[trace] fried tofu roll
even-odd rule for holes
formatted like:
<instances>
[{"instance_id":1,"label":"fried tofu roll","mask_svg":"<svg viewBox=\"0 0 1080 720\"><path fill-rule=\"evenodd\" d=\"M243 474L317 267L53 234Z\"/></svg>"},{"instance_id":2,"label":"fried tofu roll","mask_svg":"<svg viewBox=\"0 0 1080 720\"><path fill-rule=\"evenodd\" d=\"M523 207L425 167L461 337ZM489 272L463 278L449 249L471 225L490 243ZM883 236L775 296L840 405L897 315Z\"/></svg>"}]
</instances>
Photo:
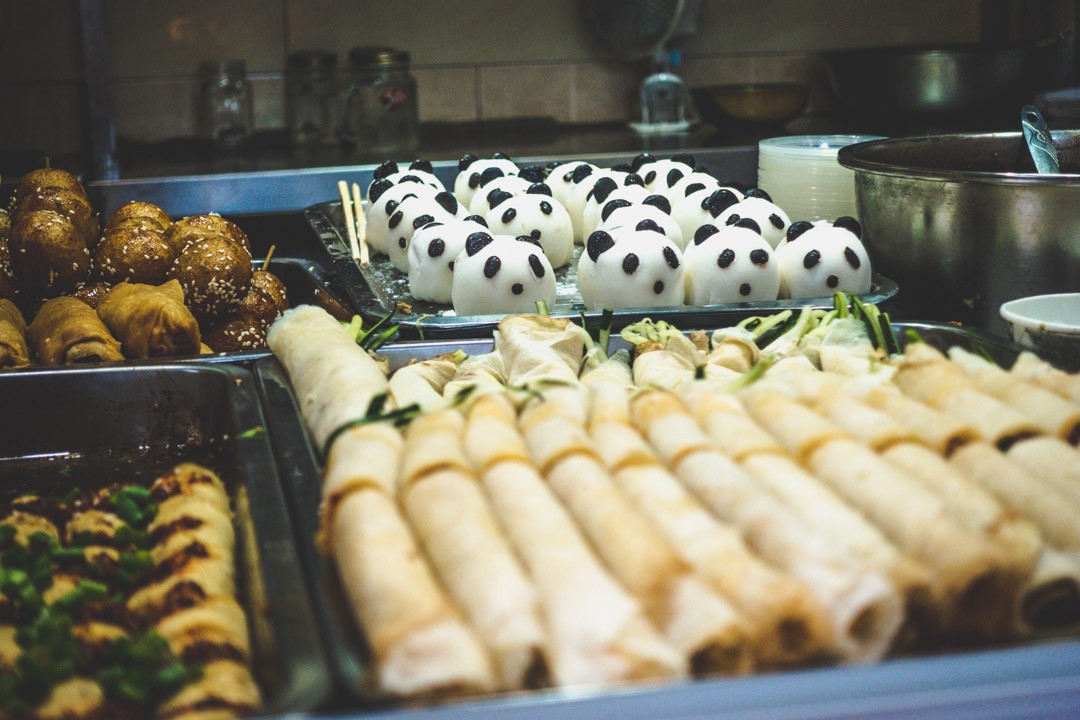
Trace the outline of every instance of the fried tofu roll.
<instances>
[{"instance_id":1,"label":"fried tofu roll","mask_svg":"<svg viewBox=\"0 0 1080 720\"><path fill-rule=\"evenodd\" d=\"M39 364L56 366L84 362L107 362L124 360L120 342L112 335L95 310L82 301L71 297L62 296L48 300L41 306L27 330L27 337Z\"/></svg>"},{"instance_id":2,"label":"fried tofu roll","mask_svg":"<svg viewBox=\"0 0 1080 720\"><path fill-rule=\"evenodd\" d=\"M160 285L122 282L112 287L97 306L97 313L113 335L120 340L125 357L138 359L198 354L202 345L198 322L184 302L184 292L179 281L174 279Z\"/></svg>"},{"instance_id":3,"label":"fried tofu roll","mask_svg":"<svg viewBox=\"0 0 1080 720\"><path fill-rule=\"evenodd\" d=\"M507 372L507 384L512 387L527 387L536 382L549 383L553 382L576 383L581 370L587 332L567 319L538 315L508 315L500 321L496 338L496 349L502 356Z\"/></svg>"},{"instance_id":4,"label":"fried tofu roll","mask_svg":"<svg viewBox=\"0 0 1080 720\"><path fill-rule=\"evenodd\" d=\"M545 633L536 593L497 522L463 449L464 418L456 411L442 410L430 412L414 420L406 431L405 460L400 492L402 507L441 580L493 655L503 690L541 687L549 682L549 667Z\"/></svg>"},{"instance_id":5,"label":"fried tofu roll","mask_svg":"<svg viewBox=\"0 0 1080 720\"><path fill-rule=\"evenodd\" d=\"M465 438L466 451L480 476L495 513L535 583L550 629L553 678L559 686L602 685L633 680L681 677L687 675L686 661L660 636L646 618L639 603L612 578L593 553L586 540L535 469L515 423L516 412L507 396L492 394L478 398L469 410Z\"/></svg>"},{"instance_id":6,"label":"fried tofu roll","mask_svg":"<svg viewBox=\"0 0 1080 720\"><path fill-rule=\"evenodd\" d=\"M24 367L30 365L30 353L27 341L27 325L24 317L14 303L5 298L0 298L0 368L15 367Z\"/></svg>"}]
</instances>

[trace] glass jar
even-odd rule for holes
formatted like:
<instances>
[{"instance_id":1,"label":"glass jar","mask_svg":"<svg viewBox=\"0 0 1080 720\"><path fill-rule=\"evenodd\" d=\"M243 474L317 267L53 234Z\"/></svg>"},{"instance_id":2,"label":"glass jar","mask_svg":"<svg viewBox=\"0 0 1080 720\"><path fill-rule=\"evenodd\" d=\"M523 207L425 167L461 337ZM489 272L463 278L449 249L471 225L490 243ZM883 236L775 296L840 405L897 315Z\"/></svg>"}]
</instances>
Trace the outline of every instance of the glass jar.
<instances>
[{"instance_id":1,"label":"glass jar","mask_svg":"<svg viewBox=\"0 0 1080 720\"><path fill-rule=\"evenodd\" d=\"M308 146L332 143L336 141L334 126L337 100L335 75L337 57L334 53L325 51L302 51L289 54L286 69L286 123L293 145Z\"/></svg>"},{"instance_id":2,"label":"glass jar","mask_svg":"<svg viewBox=\"0 0 1080 720\"><path fill-rule=\"evenodd\" d=\"M221 148L232 149L239 147L251 136L253 129L253 109L251 88L246 78L246 65L244 60L222 60L203 63L200 67L200 122L202 136L214 140Z\"/></svg>"},{"instance_id":3,"label":"glass jar","mask_svg":"<svg viewBox=\"0 0 1080 720\"><path fill-rule=\"evenodd\" d=\"M414 157L419 146L417 88L416 81L409 71L409 53L386 47L355 47L348 53L352 76L342 95L342 113L339 131L342 140L355 147L358 153L374 159L401 159Z\"/></svg>"}]
</instances>

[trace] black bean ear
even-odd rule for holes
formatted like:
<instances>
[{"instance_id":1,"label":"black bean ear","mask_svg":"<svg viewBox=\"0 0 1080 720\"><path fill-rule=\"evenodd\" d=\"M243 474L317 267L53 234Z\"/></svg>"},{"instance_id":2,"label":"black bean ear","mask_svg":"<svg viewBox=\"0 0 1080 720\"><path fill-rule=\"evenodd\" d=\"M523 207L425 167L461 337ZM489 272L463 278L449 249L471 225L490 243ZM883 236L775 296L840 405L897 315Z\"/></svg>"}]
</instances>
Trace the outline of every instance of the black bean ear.
<instances>
[{"instance_id":1,"label":"black bean ear","mask_svg":"<svg viewBox=\"0 0 1080 720\"><path fill-rule=\"evenodd\" d=\"M711 175L706 165L698 165L694 168L695 172Z\"/></svg>"},{"instance_id":2,"label":"black bean ear","mask_svg":"<svg viewBox=\"0 0 1080 720\"><path fill-rule=\"evenodd\" d=\"M370 203L374 203L389 189L393 187L393 183L384 177L373 182L370 187L368 199Z\"/></svg>"},{"instance_id":3,"label":"black bean ear","mask_svg":"<svg viewBox=\"0 0 1080 720\"><path fill-rule=\"evenodd\" d=\"M726 209L739 202L739 198L732 192L725 188L721 188L710 194L703 206L714 218L719 216Z\"/></svg>"},{"instance_id":4,"label":"black bean ear","mask_svg":"<svg viewBox=\"0 0 1080 720\"><path fill-rule=\"evenodd\" d=\"M419 176L410 174L406 174L398 178L398 183L410 182L421 183L423 182Z\"/></svg>"},{"instance_id":5,"label":"black bean ear","mask_svg":"<svg viewBox=\"0 0 1080 720\"><path fill-rule=\"evenodd\" d=\"M626 173L630 174L635 172L635 171L631 163L620 163L615 165L610 168L613 171Z\"/></svg>"},{"instance_id":6,"label":"black bean ear","mask_svg":"<svg viewBox=\"0 0 1080 720\"><path fill-rule=\"evenodd\" d=\"M478 160L478 157L472 154L465 154L458 160L458 171L462 172L468 169L474 162Z\"/></svg>"},{"instance_id":7,"label":"black bean ear","mask_svg":"<svg viewBox=\"0 0 1080 720\"><path fill-rule=\"evenodd\" d=\"M452 192L447 191L443 191L436 194L434 199L442 208L452 215L456 215L459 209L459 204Z\"/></svg>"},{"instance_id":8,"label":"black bean ear","mask_svg":"<svg viewBox=\"0 0 1080 720\"><path fill-rule=\"evenodd\" d=\"M466 240L465 249L468 256L474 256L489 244L495 240L489 233L483 232L477 232L469 235Z\"/></svg>"},{"instance_id":9,"label":"black bean ear","mask_svg":"<svg viewBox=\"0 0 1080 720\"><path fill-rule=\"evenodd\" d=\"M642 204L654 207L669 215L671 214L671 205L670 201L666 196L659 194L653 194L645 198L642 202Z\"/></svg>"},{"instance_id":10,"label":"black bean ear","mask_svg":"<svg viewBox=\"0 0 1080 720\"><path fill-rule=\"evenodd\" d=\"M429 173L433 173L433 167L430 161L423 159L415 159L409 166L409 170L417 170Z\"/></svg>"},{"instance_id":11,"label":"black bean ear","mask_svg":"<svg viewBox=\"0 0 1080 720\"><path fill-rule=\"evenodd\" d=\"M686 153L679 153L672 156L671 161L678 162L686 165L693 169L696 165L696 160L694 156Z\"/></svg>"},{"instance_id":12,"label":"black bean ear","mask_svg":"<svg viewBox=\"0 0 1080 720\"><path fill-rule=\"evenodd\" d=\"M546 177L546 174L543 167L536 165L528 166L519 170L518 175L531 183L539 183L544 181Z\"/></svg>"},{"instance_id":13,"label":"black bean ear","mask_svg":"<svg viewBox=\"0 0 1080 720\"><path fill-rule=\"evenodd\" d=\"M571 179L574 184L578 184L583 180L594 172L593 166L588 164L584 164L576 167L573 171Z\"/></svg>"},{"instance_id":14,"label":"black bean ear","mask_svg":"<svg viewBox=\"0 0 1080 720\"><path fill-rule=\"evenodd\" d=\"M771 196L761 188L753 187L747 190L743 195L747 198L757 198L772 202Z\"/></svg>"},{"instance_id":15,"label":"black bean ear","mask_svg":"<svg viewBox=\"0 0 1080 720\"><path fill-rule=\"evenodd\" d=\"M637 172L641 167L647 163L654 162L655 158L649 153L640 153L631 160L630 164L634 172Z\"/></svg>"},{"instance_id":16,"label":"black bean ear","mask_svg":"<svg viewBox=\"0 0 1080 720\"><path fill-rule=\"evenodd\" d=\"M599 259L600 255L615 246L615 239L608 233L601 230L591 233L586 242L586 250L591 260L595 262Z\"/></svg>"},{"instance_id":17,"label":"black bean ear","mask_svg":"<svg viewBox=\"0 0 1080 720\"><path fill-rule=\"evenodd\" d=\"M861 226L858 220L851 216L841 216L834 221L833 225L848 230L854 234L861 240L862 230Z\"/></svg>"},{"instance_id":18,"label":"black bean ear","mask_svg":"<svg viewBox=\"0 0 1080 720\"><path fill-rule=\"evenodd\" d=\"M398 167L396 162L388 160L377 167L373 174L373 179L379 179L384 178L398 171Z\"/></svg>"},{"instance_id":19,"label":"black bean ear","mask_svg":"<svg viewBox=\"0 0 1080 720\"><path fill-rule=\"evenodd\" d=\"M488 167L480 174L480 185L482 186L497 178L502 177L506 175L502 168L496 167Z\"/></svg>"},{"instance_id":20,"label":"black bean ear","mask_svg":"<svg viewBox=\"0 0 1080 720\"><path fill-rule=\"evenodd\" d=\"M510 157L506 154L502 152L496 152L492 154L492 159L505 160L510 160L512 161Z\"/></svg>"},{"instance_id":21,"label":"black bean ear","mask_svg":"<svg viewBox=\"0 0 1080 720\"><path fill-rule=\"evenodd\" d=\"M434 216L426 214L417 217L413 221L412 225L414 230L416 230L434 221Z\"/></svg>"},{"instance_id":22,"label":"black bean ear","mask_svg":"<svg viewBox=\"0 0 1080 720\"><path fill-rule=\"evenodd\" d=\"M629 207L633 204L625 199L616 199L608 201L604 204L601 210L601 220L606 221L615 210L625 207Z\"/></svg>"},{"instance_id":23,"label":"black bean ear","mask_svg":"<svg viewBox=\"0 0 1080 720\"><path fill-rule=\"evenodd\" d=\"M725 225L729 226L734 225L743 218L737 213L731 213L725 221Z\"/></svg>"},{"instance_id":24,"label":"black bean ear","mask_svg":"<svg viewBox=\"0 0 1080 720\"><path fill-rule=\"evenodd\" d=\"M416 229L423 229L429 227L436 227L445 225L441 222L436 220L431 220L421 227ZM429 217L431 216L426 216Z\"/></svg>"},{"instance_id":25,"label":"black bean ear","mask_svg":"<svg viewBox=\"0 0 1080 720\"><path fill-rule=\"evenodd\" d=\"M678 168L673 168L668 171L666 178L667 186L672 187L684 177L685 177L685 172Z\"/></svg>"},{"instance_id":26,"label":"black bean ear","mask_svg":"<svg viewBox=\"0 0 1080 720\"><path fill-rule=\"evenodd\" d=\"M623 186L628 186L635 185L643 187L645 186L645 183L641 176L635 173L630 173L624 178L623 182Z\"/></svg>"},{"instance_id":27,"label":"black bean ear","mask_svg":"<svg viewBox=\"0 0 1080 720\"><path fill-rule=\"evenodd\" d=\"M484 217L480 215L470 215L463 219L478 223L484 226L484 227L488 227L488 223Z\"/></svg>"},{"instance_id":28,"label":"black bean ear","mask_svg":"<svg viewBox=\"0 0 1080 720\"><path fill-rule=\"evenodd\" d=\"M480 173L474 171L469 177L468 184L471 189L475 189L479 186L480 182Z\"/></svg>"},{"instance_id":29,"label":"black bean ear","mask_svg":"<svg viewBox=\"0 0 1080 720\"><path fill-rule=\"evenodd\" d=\"M489 192L486 197L490 208L493 209L503 202L513 197L511 193L507 191L499 189L496 189Z\"/></svg>"},{"instance_id":30,"label":"black bean ear","mask_svg":"<svg viewBox=\"0 0 1080 720\"><path fill-rule=\"evenodd\" d=\"M703 183L699 182L695 182L687 185L684 192L684 196L688 196L693 193L706 189L707 186Z\"/></svg>"},{"instance_id":31,"label":"black bean ear","mask_svg":"<svg viewBox=\"0 0 1080 720\"><path fill-rule=\"evenodd\" d=\"M544 167L548 173L555 168L565 163L560 160L553 160L546 163Z\"/></svg>"},{"instance_id":32,"label":"black bean ear","mask_svg":"<svg viewBox=\"0 0 1080 720\"><path fill-rule=\"evenodd\" d=\"M694 232L693 240L695 245L699 245L706 241L710 237L721 231L718 227L710 223L702 225Z\"/></svg>"},{"instance_id":33,"label":"black bean ear","mask_svg":"<svg viewBox=\"0 0 1080 720\"><path fill-rule=\"evenodd\" d=\"M545 195L551 198L552 194L551 188L544 182L539 181L533 183L526 192L528 194L536 194Z\"/></svg>"},{"instance_id":34,"label":"black bean ear","mask_svg":"<svg viewBox=\"0 0 1080 720\"><path fill-rule=\"evenodd\" d=\"M754 219L747 217L740 219L734 223L735 227L750 229L760 235L762 232L759 224Z\"/></svg>"},{"instance_id":35,"label":"black bean ear","mask_svg":"<svg viewBox=\"0 0 1080 720\"><path fill-rule=\"evenodd\" d=\"M656 232L666 236L665 231L657 224L655 220L649 219L643 219L635 226L635 230L641 231L646 230Z\"/></svg>"},{"instance_id":36,"label":"black bean ear","mask_svg":"<svg viewBox=\"0 0 1080 720\"><path fill-rule=\"evenodd\" d=\"M594 199L600 204L604 203L612 192L618 188L618 184L613 178L605 176L597 180L594 184L592 189L589 194Z\"/></svg>"},{"instance_id":37,"label":"black bean ear","mask_svg":"<svg viewBox=\"0 0 1080 720\"><path fill-rule=\"evenodd\" d=\"M791 223L786 233L786 238L788 242L792 242L802 235L804 233L812 228L814 226L809 221L802 220Z\"/></svg>"},{"instance_id":38,"label":"black bean ear","mask_svg":"<svg viewBox=\"0 0 1080 720\"><path fill-rule=\"evenodd\" d=\"M515 238L516 241L521 242L529 243L534 245L537 247L541 247L538 239L530 235L520 235Z\"/></svg>"}]
</instances>

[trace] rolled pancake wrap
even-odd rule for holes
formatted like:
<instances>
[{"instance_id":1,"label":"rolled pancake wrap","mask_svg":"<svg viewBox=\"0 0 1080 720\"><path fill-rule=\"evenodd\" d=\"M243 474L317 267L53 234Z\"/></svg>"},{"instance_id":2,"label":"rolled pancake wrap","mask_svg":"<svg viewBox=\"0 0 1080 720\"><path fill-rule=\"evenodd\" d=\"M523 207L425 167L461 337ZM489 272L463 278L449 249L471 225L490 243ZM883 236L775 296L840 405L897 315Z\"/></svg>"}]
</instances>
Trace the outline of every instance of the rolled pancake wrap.
<instances>
[{"instance_id":1,"label":"rolled pancake wrap","mask_svg":"<svg viewBox=\"0 0 1080 720\"><path fill-rule=\"evenodd\" d=\"M1017 608L1017 625L1022 633L1027 632L1039 634L1059 633L1064 629L1076 628L1080 621L1080 563L1075 558L1048 546L1044 546L1033 571L1022 587L1019 596L1021 600Z\"/></svg>"},{"instance_id":2,"label":"rolled pancake wrap","mask_svg":"<svg viewBox=\"0 0 1080 720\"><path fill-rule=\"evenodd\" d=\"M892 386L873 389L859 398L866 403L883 411L915 433L922 443L944 457L948 457L958 448L978 438L978 433L974 427L965 421L952 417L921 402L900 393Z\"/></svg>"},{"instance_id":3,"label":"rolled pancake wrap","mask_svg":"<svg viewBox=\"0 0 1080 720\"><path fill-rule=\"evenodd\" d=\"M443 395L449 402L459 402L467 396L476 396L488 392L505 392L505 368L501 353L494 351L478 355L470 355L458 367L454 376L443 388Z\"/></svg>"},{"instance_id":4,"label":"rolled pancake wrap","mask_svg":"<svg viewBox=\"0 0 1080 720\"><path fill-rule=\"evenodd\" d=\"M508 315L499 322L495 343L496 348L502 356L507 370L507 384L511 386L527 386L538 381L575 383L581 370L587 334L585 330L568 319L539 315Z\"/></svg>"},{"instance_id":5,"label":"rolled pancake wrap","mask_svg":"<svg viewBox=\"0 0 1080 720\"><path fill-rule=\"evenodd\" d=\"M0 368L15 367L24 367L30 365L30 352L26 337L27 325L22 314L14 303L7 299L0 297Z\"/></svg>"},{"instance_id":6,"label":"rolled pancake wrap","mask_svg":"<svg viewBox=\"0 0 1080 720\"><path fill-rule=\"evenodd\" d=\"M64 296L51 299L42 304L27 330L27 338L39 364L55 366L84 362L108 362L124 360L120 342L113 336L94 310L84 302L74 298Z\"/></svg>"},{"instance_id":7,"label":"rolled pancake wrap","mask_svg":"<svg viewBox=\"0 0 1080 720\"><path fill-rule=\"evenodd\" d=\"M1015 443L1006 453L1008 458L1023 467L1029 472L1045 480L1075 501L1080 503L1080 453L1072 446L1056 438L1050 437L1038 437Z\"/></svg>"},{"instance_id":8,"label":"rolled pancake wrap","mask_svg":"<svg viewBox=\"0 0 1080 720\"><path fill-rule=\"evenodd\" d=\"M462 609L493 656L503 690L541 687L549 682L548 650L536 592L504 535L462 450L463 418L453 410L433 411L414 420L406 431L405 466L401 488L401 504L443 585ZM426 459L422 465L411 461L414 456Z\"/></svg>"},{"instance_id":9,"label":"rolled pancake wrap","mask_svg":"<svg viewBox=\"0 0 1080 720\"><path fill-rule=\"evenodd\" d=\"M1080 374L1070 373L1060 370L1031 352L1025 351L1020 354L1010 369L1011 374L1034 383L1051 391L1073 402L1080 403Z\"/></svg>"},{"instance_id":10,"label":"rolled pancake wrap","mask_svg":"<svg viewBox=\"0 0 1080 720\"><path fill-rule=\"evenodd\" d=\"M216 660L205 664L201 678L187 685L157 707L156 717L166 720L209 720L209 718L244 717L258 709L262 702L261 692L248 666L244 663L228 660Z\"/></svg>"},{"instance_id":11,"label":"rolled pancake wrap","mask_svg":"<svg viewBox=\"0 0 1080 720\"><path fill-rule=\"evenodd\" d=\"M632 367L634 383L639 387L675 390L684 384L694 379L696 366L684 356L661 348L657 348L641 353L636 353Z\"/></svg>"},{"instance_id":12,"label":"rolled pancake wrap","mask_svg":"<svg viewBox=\"0 0 1080 720\"><path fill-rule=\"evenodd\" d=\"M718 329L712 334L711 341L712 348L707 354L705 360L707 365L726 368L742 374L747 371L760 359L760 351L755 342L753 334L744 329L736 327Z\"/></svg>"},{"instance_id":13,"label":"rolled pancake wrap","mask_svg":"<svg viewBox=\"0 0 1080 720\"><path fill-rule=\"evenodd\" d=\"M136 359L200 354L201 338L197 320L184 303L183 289L178 280L174 279L159 286L136 283L122 282L112 287L98 305L97 310L99 316L115 337L120 339L125 357Z\"/></svg>"},{"instance_id":14,"label":"rolled pancake wrap","mask_svg":"<svg viewBox=\"0 0 1080 720\"><path fill-rule=\"evenodd\" d=\"M444 406L443 390L447 383L454 378L458 369L458 362L453 354L445 354L429 359L409 364L394 372L388 382L388 390L395 405L400 408L415 404L422 410Z\"/></svg>"},{"instance_id":15,"label":"rolled pancake wrap","mask_svg":"<svg viewBox=\"0 0 1080 720\"><path fill-rule=\"evenodd\" d=\"M208 599L199 605L173 613L155 625L154 630L166 640L174 653L188 661L197 660L196 656L229 658L237 661L250 662L251 650L247 621L244 610L234 598L222 596Z\"/></svg>"}]
</instances>

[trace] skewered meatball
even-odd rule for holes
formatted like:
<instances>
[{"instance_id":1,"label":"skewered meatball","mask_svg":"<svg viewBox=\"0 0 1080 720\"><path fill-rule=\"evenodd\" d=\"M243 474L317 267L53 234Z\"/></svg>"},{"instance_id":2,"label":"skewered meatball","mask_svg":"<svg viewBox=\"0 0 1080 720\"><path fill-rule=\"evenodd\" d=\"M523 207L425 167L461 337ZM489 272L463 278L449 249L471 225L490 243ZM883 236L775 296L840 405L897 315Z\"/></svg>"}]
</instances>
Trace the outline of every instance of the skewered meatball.
<instances>
[{"instance_id":1,"label":"skewered meatball","mask_svg":"<svg viewBox=\"0 0 1080 720\"><path fill-rule=\"evenodd\" d=\"M146 218L135 218L123 222L107 231L93 254L93 278L111 283L118 283L125 280L135 283L158 285L164 283L177 253L165 240L163 231L158 228L156 221Z\"/></svg>"},{"instance_id":2,"label":"skewered meatball","mask_svg":"<svg viewBox=\"0 0 1080 720\"><path fill-rule=\"evenodd\" d=\"M232 314L202 329L202 341L215 352L234 352L256 350L266 347L267 326L258 319L247 314Z\"/></svg>"},{"instance_id":3,"label":"skewered meatball","mask_svg":"<svg viewBox=\"0 0 1080 720\"><path fill-rule=\"evenodd\" d=\"M0 299L14 299L17 292L17 287L14 280L14 275L11 265L7 233L0 226ZM0 211L0 219L8 218L6 212Z\"/></svg>"},{"instance_id":4,"label":"skewered meatball","mask_svg":"<svg viewBox=\"0 0 1080 720\"><path fill-rule=\"evenodd\" d=\"M139 218L151 220L163 231L169 228L172 223L172 219L164 209L152 203L140 201L131 201L116 209L108 218L105 228L106 232L124 222L135 218Z\"/></svg>"},{"instance_id":5,"label":"skewered meatball","mask_svg":"<svg viewBox=\"0 0 1080 720\"><path fill-rule=\"evenodd\" d=\"M87 199L73 190L57 186L39 187L33 191L22 194L14 206L13 213L16 217L35 210L47 210L55 212L68 218L74 226L84 244L92 249L98 242L100 235L100 224L98 218Z\"/></svg>"},{"instance_id":6,"label":"skewered meatball","mask_svg":"<svg viewBox=\"0 0 1080 720\"><path fill-rule=\"evenodd\" d=\"M262 270L255 270L252 275L249 291L243 298L239 312L259 319L268 325L280 315L289 308L287 290L283 282L270 272Z\"/></svg>"},{"instance_id":7,"label":"skewered meatball","mask_svg":"<svg viewBox=\"0 0 1080 720\"><path fill-rule=\"evenodd\" d=\"M17 216L12 227L9 245L12 268L21 288L40 292L49 296L72 291L88 277L90 266L90 251L80 237L71 221L65 216L49 210L35 210Z\"/></svg>"},{"instance_id":8,"label":"skewered meatball","mask_svg":"<svg viewBox=\"0 0 1080 720\"><path fill-rule=\"evenodd\" d=\"M61 187L72 191L88 200L84 187L77 177L66 171L56 168L45 167L33 170L23 175L12 194L11 203L12 208L24 194L45 187Z\"/></svg>"},{"instance_id":9,"label":"skewered meatball","mask_svg":"<svg viewBox=\"0 0 1080 720\"><path fill-rule=\"evenodd\" d=\"M220 234L192 241L176 258L168 274L169 279L177 278L184 289L185 301L195 314L203 318L220 317L238 308L249 289L252 276L251 255L244 247Z\"/></svg>"},{"instance_id":10,"label":"skewered meatball","mask_svg":"<svg viewBox=\"0 0 1080 720\"><path fill-rule=\"evenodd\" d=\"M178 252L183 252L190 243L199 239L215 236L223 236L237 243L250 253L251 248L249 239L242 229L232 221L219 215L213 214L205 214L182 218L171 225L166 232L166 239Z\"/></svg>"},{"instance_id":11,"label":"skewered meatball","mask_svg":"<svg viewBox=\"0 0 1080 720\"><path fill-rule=\"evenodd\" d=\"M98 305L112 287L110 284L103 282L93 282L84 285L69 295L72 297L81 300L96 310Z\"/></svg>"}]
</instances>

